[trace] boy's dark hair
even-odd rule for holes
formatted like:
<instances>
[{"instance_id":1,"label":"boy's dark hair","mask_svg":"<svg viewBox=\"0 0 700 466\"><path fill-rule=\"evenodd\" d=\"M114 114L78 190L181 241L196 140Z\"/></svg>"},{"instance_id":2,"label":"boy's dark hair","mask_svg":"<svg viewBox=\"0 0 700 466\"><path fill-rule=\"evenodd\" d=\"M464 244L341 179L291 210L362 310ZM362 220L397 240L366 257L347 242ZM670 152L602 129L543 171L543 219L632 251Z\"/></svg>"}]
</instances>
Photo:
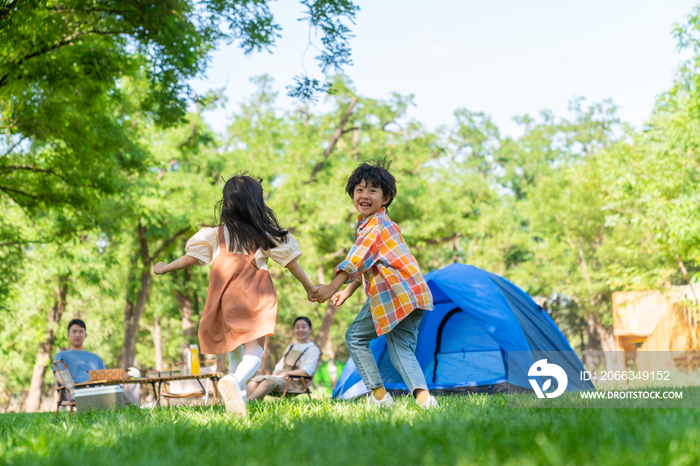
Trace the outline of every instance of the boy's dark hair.
<instances>
[{"instance_id":1,"label":"boy's dark hair","mask_svg":"<svg viewBox=\"0 0 700 466\"><path fill-rule=\"evenodd\" d=\"M370 160L359 165L353 172L349 178L346 187L346 192L353 199L355 187L364 180L369 185L376 187L381 187L384 195L389 195L389 201L384 205L387 209L395 197L397 192L395 178L389 171L391 163L386 157L376 160Z\"/></svg>"},{"instance_id":2,"label":"boy's dark hair","mask_svg":"<svg viewBox=\"0 0 700 466\"><path fill-rule=\"evenodd\" d=\"M258 249L269 250L278 246L271 240L274 239L283 243L287 242L288 232L280 226L273 210L266 206L263 196L262 179L251 176L244 172L227 180L223 189L223 198L218 204L220 223L227 227L231 240L229 249L231 252L237 249L252 253Z\"/></svg>"},{"instance_id":3,"label":"boy's dark hair","mask_svg":"<svg viewBox=\"0 0 700 466\"><path fill-rule=\"evenodd\" d=\"M72 326L77 324L85 330L86 330L86 325L84 321L80 319L73 319L68 323L67 330L69 333Z\"/></svg>"},{"instance_id":4,"label":"boy's dark hair","mask_svg":"<svg viewBox=\"0 0 700 466\"><path fill-rule=\"evenodd\" d=\"M306 322L311 329L313 328L312 324L309 318L304 316L300 316L296 318L293 323L293 327L297 322L301 320Z\"/></svg>"}]
</instances>

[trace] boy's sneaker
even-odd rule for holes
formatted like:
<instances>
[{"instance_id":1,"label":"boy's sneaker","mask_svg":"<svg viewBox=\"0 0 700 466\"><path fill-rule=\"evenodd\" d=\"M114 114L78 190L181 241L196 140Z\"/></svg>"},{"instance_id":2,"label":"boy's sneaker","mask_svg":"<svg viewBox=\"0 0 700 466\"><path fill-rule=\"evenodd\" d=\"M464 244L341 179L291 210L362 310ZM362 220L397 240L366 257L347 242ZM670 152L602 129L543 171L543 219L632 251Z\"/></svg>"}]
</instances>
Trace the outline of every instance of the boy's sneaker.
<instances>
[{"instance_id":1,"label":"boy's sneaker","mask_svg":"<svg viewBox=\"0 0 700 466\"><path fill-rule=\"evenodd\" d=\"M222 396L227 412L237 415L239 417L246 418L248 415L245 402L242 397L240 388L237 381L233 375L229 374L221 379L218 383L218 389Z\"/></svg>"},{"instance_id":2,"label":"boy's sneaker","mask_svg":"<svg viewBox=\"0 0 700 466\"><path fill-rule=\"evenodd\" d=\"M381 400L376 399L373 393L370 393L369 398L368 404L371 406L375 406L381 408L389 408L394 406L394 402L391 394L387 392Z\"/></svg>"},{"instance_id":3,"label":"boy's sneaker","mask_svg":"<svg viewBox=\"0 0 700 466\"><path fill-rule=\"evenodd\" d=\"M433 409L438 407L438 404L434 396L430 395L427 400L423 403L420 403L416 402L417 405L421 408L426 410Z\"/></svg>"}]
</instances>

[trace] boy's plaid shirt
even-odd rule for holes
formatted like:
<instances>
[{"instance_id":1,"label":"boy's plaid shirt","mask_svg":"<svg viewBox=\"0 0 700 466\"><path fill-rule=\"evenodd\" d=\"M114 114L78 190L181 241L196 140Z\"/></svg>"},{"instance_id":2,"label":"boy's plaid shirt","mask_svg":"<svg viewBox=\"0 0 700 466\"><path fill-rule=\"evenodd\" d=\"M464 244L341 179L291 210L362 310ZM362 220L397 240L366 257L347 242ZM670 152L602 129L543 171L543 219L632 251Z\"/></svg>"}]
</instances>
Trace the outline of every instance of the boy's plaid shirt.
<instances>
[{"instance_id":1,"label":"boy's plaid shirt","mask_svg":"<svg viewBox=\"0 0 700 466\"><path fill-rule=\"evenodd\" d=\"M410 252L400 232L399 226L390 220L387 216L385 208L381 208L375 215L363 221L358 216L357 239L344 261L335 268L336 274L343 271L349 274L348 284L354 281L363 273L365 290L370 299L370 307L375 327L378 335L388 333L400 322L415 309L434 310L433 298L416 260Z\"/></svg>"}]
</instances>

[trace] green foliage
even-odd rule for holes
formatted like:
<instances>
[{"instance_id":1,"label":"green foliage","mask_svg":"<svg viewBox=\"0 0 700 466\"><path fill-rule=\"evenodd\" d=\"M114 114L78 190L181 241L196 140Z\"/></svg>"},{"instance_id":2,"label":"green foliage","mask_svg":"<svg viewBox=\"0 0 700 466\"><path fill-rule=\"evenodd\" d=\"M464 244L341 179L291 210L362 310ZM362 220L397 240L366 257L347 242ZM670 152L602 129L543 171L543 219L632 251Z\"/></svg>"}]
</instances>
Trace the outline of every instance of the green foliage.
<instances>
[{"instance_id":1,"label":"green foliage","mask_svg":"<svg viewBox=\"0 0 700 466\"><path fill-rule=\"evenodd\" d=\"M606 176L602 182L606 203L607 223L624 227L627 231L636 232L637 241L630 241L620 250L630 257L636 254L643 256L619 265L619 271L624 277L614 277L623 286L640 288L684 284L697 281L700 277L700 186L700 127L698 123L700 104L700 45L697 40L700 24L700 10L696 6L686 25L676 25L675 31L680 48L690 48L695 55L681 67L675 85L660 98L644 130L619 143L602 157L606 166Z\"/></svg>"},{"instance_id":2,"label":"green foliage","mask_svg":"<svg viewBox=\"0 0 700 466\"><path fill-rule=\"evenodd\" d=\"M354 23L355 13L360 9L350 0L302 0L301 3L309 9L307 15L304 19L308 20L311 27L322 31L323 35L321 39L324 49L316 58L319 62L324 73L332 68L334 72L342 72L343 66L352 64L350 57L349 39L352 37L350 29L343 22L343 17Z\"/></svg>"},{"instance_id":3,"label":"green foliage","mask_svg":"<svg viewBox=\"0 0 700 466\"><path fill-rule=\"evenodd\" d=\"M149 168L148 150L140 144L135 118L142 117L162 127L182 122L190 90L186 81L206 69L209 51L223 39L238 41L246 53L268 49L272 46L280 28L275 23L266 2L221 0L189 1L170 0L162 2L97 0L90 2L67 0L43 2L14 0L1 2L0 8L0 92L0 199L12 209L26 209L31 216L38 209L67 209L62 227L74 231L95 222L96 207L103 198L124 191L128 179ZM302 3L309 9L309 26L323 28L324 67L332 64L338 69L349 62L348 30L340 19L354 17L357 7L345 0ZM0 248L35 240L31 237L19 237L15 235L0 236ZM3 219L0 230L3 235L17 226ZM142 81L136 97L128 86L129 81Z\"/></svg>"}]
</instances>

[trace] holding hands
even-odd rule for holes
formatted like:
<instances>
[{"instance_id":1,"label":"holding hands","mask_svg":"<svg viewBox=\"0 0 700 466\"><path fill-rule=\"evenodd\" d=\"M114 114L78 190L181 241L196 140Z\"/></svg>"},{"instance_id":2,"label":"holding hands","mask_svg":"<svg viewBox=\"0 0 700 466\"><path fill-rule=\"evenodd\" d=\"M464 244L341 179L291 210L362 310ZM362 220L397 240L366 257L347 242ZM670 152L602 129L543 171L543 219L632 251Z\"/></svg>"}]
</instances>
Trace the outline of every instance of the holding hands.
<instances>
[{"instance_id":1,"label":"holding hands","mask_svg":"<svg viewBox=\"0 0 700 466\"><path fill-rule=\"evenodd\" d=\"M317 302L323 303L333 296L336 291L332 286L328 285L320 284L322 285L317 285L318 290L314 296L314 301Z\"/></svg>"},{"instance_id":2,"label":"holding hands","mask_svg":"<svg viewBox=\"0 0 700 466\"><path fill-rule=\"evenodd\" d=\"M307 288L305 288L307 293L307 299L311 302L316 302L316 301L315 297L320 287L319 285L315 285Z\"/></svg>"},{"instance_id":3,"label":"holding hands","mask_svg":"<svg viewBox=\"0 0 700 466\"><path fill-rule=\"evenodd\" d=\"M318 290L309 300L313 302L318 302L322 303L330 299L332 304L337 307L341 306L361 285L360 281L354 281L341 291L337 291L340 286L346 281L348 276L346 272L340 272L330 285L321 284L316 286Z\"/></svg>"}]
</instances>

